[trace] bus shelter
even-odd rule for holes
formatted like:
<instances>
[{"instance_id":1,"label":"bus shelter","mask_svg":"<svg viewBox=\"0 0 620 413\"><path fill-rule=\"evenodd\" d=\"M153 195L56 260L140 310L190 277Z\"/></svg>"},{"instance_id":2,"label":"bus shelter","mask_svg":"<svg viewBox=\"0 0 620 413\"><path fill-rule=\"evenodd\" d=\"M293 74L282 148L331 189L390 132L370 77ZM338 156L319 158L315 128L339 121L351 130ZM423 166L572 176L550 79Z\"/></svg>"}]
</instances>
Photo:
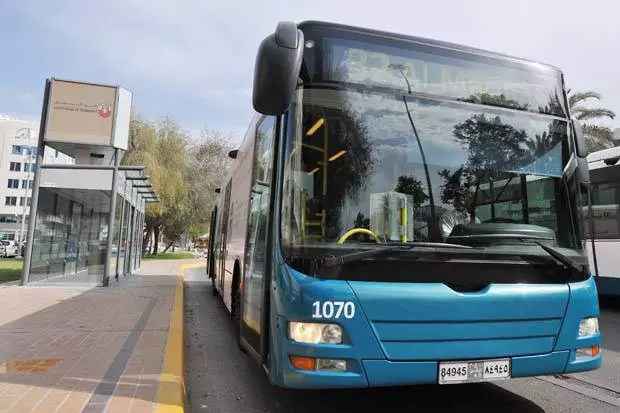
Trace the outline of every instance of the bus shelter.
<instances>
[{"instance_id":1,"label":"bus shelter","mask_svg":"<svg viewBox=\"0 0 620 413\"><path fill-rule=\"evenodd\" d=\"M132 93L122 87L51 78L46 80L43 104L36 169L34 179L22 278L22 284L38 282L57 283L83 283L105 286L125 275L139 271L140 267L146 203L158 201L143 166L120 166L128 148ZM62 152L75 160L71 165L44 164L44 152L50 149Z\"/></svg>"},{"instance_id":2,"label":"bus shelter","mask_svg":"<svg viewBox=\"0 0 620 413\"><path fill-rule=\"evenodd\" d=\"M41 176L31 246L31 253L25 282L64 282L106 285L113 279L136 272L140 269L145 210L146 203L157 201L143 167L118 167L115 188L113 186L115 167L100 167L80 165L42 165Z\"/></svg>"}]
</instances>

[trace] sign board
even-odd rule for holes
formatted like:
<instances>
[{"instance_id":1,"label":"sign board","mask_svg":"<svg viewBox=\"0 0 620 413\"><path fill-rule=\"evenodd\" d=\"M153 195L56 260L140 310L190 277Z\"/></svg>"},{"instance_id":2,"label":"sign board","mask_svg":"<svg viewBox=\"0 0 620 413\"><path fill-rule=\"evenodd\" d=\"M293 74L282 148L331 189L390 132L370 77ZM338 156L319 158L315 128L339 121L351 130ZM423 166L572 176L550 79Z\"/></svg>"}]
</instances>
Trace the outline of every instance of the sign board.
<instances>
[{"instance_id":1,"label":"sign board","mask_svg":"<svg viewBox=\"0 0 620 413\"><path fill-rule=\"evenodd\" d=\"M131 102L131 92L119 87L55 79L51 79L48 100L48 112L44 139L46 143L60 143L93 146L111 146L126 150L128 139Z\"/></svg>"}]
</instances>

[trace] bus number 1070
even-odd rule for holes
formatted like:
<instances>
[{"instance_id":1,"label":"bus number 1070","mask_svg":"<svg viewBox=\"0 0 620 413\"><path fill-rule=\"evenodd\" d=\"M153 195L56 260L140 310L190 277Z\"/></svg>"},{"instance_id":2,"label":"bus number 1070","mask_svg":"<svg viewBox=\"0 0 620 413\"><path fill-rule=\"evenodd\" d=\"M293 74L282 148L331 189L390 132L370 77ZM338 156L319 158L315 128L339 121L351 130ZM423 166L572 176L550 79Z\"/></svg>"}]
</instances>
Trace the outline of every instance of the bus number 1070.
<instances>
[{"instance_id":1,"label":"bus number 1070","mask_svg":"<svg viewBox=\"0 0 620 413\"><path fill-rule=\"evenodd\" d=\"M343 316L348 319L352 319L355 314L355 303L348 301L324 301L326 302L315 301L312 305L313 309L312 318L322 318L326 319L339 318Z\"/></svg>"}]
</instances>

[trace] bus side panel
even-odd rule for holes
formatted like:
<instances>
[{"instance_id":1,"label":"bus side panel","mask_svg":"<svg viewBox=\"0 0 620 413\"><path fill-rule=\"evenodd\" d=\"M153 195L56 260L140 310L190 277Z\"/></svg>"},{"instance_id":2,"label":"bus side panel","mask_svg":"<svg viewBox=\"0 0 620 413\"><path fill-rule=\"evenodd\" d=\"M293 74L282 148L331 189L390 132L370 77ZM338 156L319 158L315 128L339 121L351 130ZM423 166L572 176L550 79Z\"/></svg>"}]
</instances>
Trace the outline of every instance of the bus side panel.
<instances>
[{"instance_id":1,"label":"bus side panel","mask_svg":"<svg viewBox=\"0 0 620 413\"><path fill-rule=\"evenodd\" d=\"M366 359L374 360L385 358L380 346L364 313L361 306L348 282L336 280L325 281L306 276L280 262L274 266L271 294L270 319L270 359L269 380L273 385L294 388L352 388L367 387L368 383L361 360ZM345 339L345 345L335 347L328 345L312 345L295 342L289 338L288 327L289 321L336 323L342 327ZM307 372L301 373L292 366L289 356L309 356L322 358L345 359L348 364L348 373L337 375L327 372ZM316 319L315 302L350 303L355 310L345 316L343 311L338 318L326 319ZM352 337L357 337L356 341L352 343Z\"/></svg>"},{"instance_id":2,"label":"bus side panel","mask_svg":"<svg viewBox=\"0 0 620 413\"><path fill-rule=\"evenodd\" d=\"M216 213L214 223L214 227L211 232L211 236L213 239L213 244L211 250L211 254L213 254L212 263L211 261L213 282L214 286L218 291L221 294L219 283L222 276L220 273L221 263L222 258L220 253L221 249L222 233L222 220L223 202L223 198L220 194L216 203Z\"/></svg>"},{"instance_id":3,"label":"bus side panel","mask_svg":"<svg viewBox=\"0 0 620 413\"><path fill-rule=\"evenodd\" d=\"M620 240L614 239L596 239L595 243L598 273L596 279L600 295L620 295L620 253ZM587 249L591 272L594 273L595 271L591 241L590 239L587 244Z\"/></svg>"},{"instance_id":4,"label":"bus side panel","mask_svg":"<svg viewBox=\"0 0 620 413\"><path fill-rule=\"evenodd\" d=\"M585 281L568 284L571 292L568 309L564 319L563 325L554 350L570 350L569 359L565 371L571 373L590 370L599 368L602 361L602 357L600 353L595 357L578 360L576 353L576 348L587 348L601 345L601 336L600 332L588 337L579 337L579 324L581 319L591 317L600 317L597 289L593 278L592 277Z\"/></svg>"},{"instance_id":5,"label":"bus side panel","mask_svg":"<svg viewBox=\"0 0 620 413\"><path fill-rule=\"evenodd\" d=\"M232 167L232 181L230 201L229 224L229 232L230 236L227 241L227 255L224 257L225 263L224 279L222 295L226 307L231 310L231 297L234 268L235 262L239 262L239 269L243 272L244 264L244 259L247 231L249 207L249 199L251 187L256 117L252 123Z\"/></svg>"}]
</instances>

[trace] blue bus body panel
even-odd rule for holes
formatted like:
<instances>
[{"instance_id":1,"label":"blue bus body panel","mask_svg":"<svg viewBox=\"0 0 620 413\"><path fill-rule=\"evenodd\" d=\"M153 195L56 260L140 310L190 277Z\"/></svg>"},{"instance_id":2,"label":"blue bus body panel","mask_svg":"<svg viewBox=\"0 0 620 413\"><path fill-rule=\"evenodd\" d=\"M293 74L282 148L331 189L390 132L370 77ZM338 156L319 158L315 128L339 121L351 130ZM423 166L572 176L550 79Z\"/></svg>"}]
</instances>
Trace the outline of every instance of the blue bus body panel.
<instances>
[{"instance_id":1,"label":"blue bus body panel","mask_svg":"<svg viewBox=\"0 0 620 413\"><path fill-rule=\"evenodd\" d=\"M579 323L581 319L589 317L600 317L597 288L594 280L591 276L589 279L583 282L569 284L571 291L571 298L570 303L556 347L557 350L570 350L569 360L566 367L566 373L571 373L599 368L602 362L602 354L594 358L583 360L576 360L576 354L575 349L590 347L596 345L600 346L601 342L600 332L590 337L578 338Z\"/></svg>"},{"instance_id":2,"label":"blue bus body panel","mask_svg":"<svg viewBox=\"0 0 620 413\"><path fill-rule=\"evenodd\" d=\"M538 286L524 285L491 285L477 293L459 293L442 284L406 284L363 282L351 282L352 286L381 344L387 359L400 361L425 360L469 359L538 354L551 352L568 304L569 290L567 285Z\"/></svg>"},{"instance_id":3,"label":"blue bus body panel","mask_svg":"<svg viewBox=\"0 0 620 413\"><path fill-rule=\"evenodd\" d=\"M337 388L436 383L438 362L444 360L465 360L510 357L512 361L512 378L596 369L600 366L602 356L576 361L575 349L600 344L600 334L587 338L578 338L579 321L584 317L599 316L596 286L592 278L581 283L549 285L496 284L474 293L456 292L444 284L426 283L351 282L339 280L322 280L309 277L281 264L274 277L272 288L270 381L276 385L294 388ZM288 336L288 321L335 322L343 327L345 341L344 345L304 344L293 342ZM290 355L347 360L348 373L297 371L290 362ZM325 320L312 318L314 301L340 301L355 303L355 317Z\"/></svg>"},{"instance_id":4,"label":"blue bus body panel","mask_svg":"<svg viewBox=\"0 0 620 413\"><path fill-rule=\"evenodd\" d=\"M392 386L437 383L437 362L396 362L385 360L364 360L364 366L370 386ZM568 350L541 355L516 357L512 357L512 377L527 377L535 375L545 375L562 372L566 364L569 354Z\"/></svg>"}]
</instances>

